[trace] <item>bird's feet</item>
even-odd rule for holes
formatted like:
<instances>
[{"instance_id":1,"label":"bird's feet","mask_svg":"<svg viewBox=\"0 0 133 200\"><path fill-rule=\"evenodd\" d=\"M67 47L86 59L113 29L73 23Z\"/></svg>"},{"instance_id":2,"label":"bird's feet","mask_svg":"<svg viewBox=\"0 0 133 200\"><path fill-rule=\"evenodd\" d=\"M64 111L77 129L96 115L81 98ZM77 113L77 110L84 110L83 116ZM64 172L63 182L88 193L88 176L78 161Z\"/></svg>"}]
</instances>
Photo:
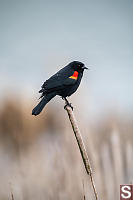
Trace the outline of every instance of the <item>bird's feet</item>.
<instances>
[{"instance_id":1,"label":"bird's feet","mask_svg":"<svg viewBox=\"0 0 133 200\"><path fill-rule=\"evenodd\" d=\"M65 110L68 105L73 111L73 107L71 103L67 104L64 106L64 108Z\"/></svg>"},{"instance_id":2,"label":"bird's feet","mask_svg":"<svg viewBox=\"0 0 133 200\"><path fill-rule=\"evenodd\" d=\"M63 101L64 99L66 104L64 107L65 110L68 105L73 111L73 107L71 103L69 103L69 102L66 98L62 97Z\"/></svg>"}]
</instances>

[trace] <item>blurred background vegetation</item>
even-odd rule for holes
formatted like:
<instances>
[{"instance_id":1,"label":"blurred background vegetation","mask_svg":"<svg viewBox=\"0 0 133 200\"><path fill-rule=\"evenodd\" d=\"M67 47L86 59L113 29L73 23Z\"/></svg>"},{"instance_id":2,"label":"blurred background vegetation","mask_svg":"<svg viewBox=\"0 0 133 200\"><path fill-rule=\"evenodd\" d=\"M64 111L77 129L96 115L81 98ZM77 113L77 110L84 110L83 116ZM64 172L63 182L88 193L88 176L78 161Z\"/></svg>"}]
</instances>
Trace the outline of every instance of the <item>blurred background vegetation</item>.
<instances>
[{"instance_id":1,"label":"blurred background vegetation","mask_svg":"<svg viewBox=\"0 0 133 200\"><path fill-rule=\"evenodd\" d=\"M31 115L31 111L38 101L39 96L37 92L44 80L68 63L74 60L78 60L84 62L91 70L85 72L83 80L79 89L70 99L74 107L74 111L89 155L94 174L94 178L100 199L106 200L119 199L119 185L125 183L132 183L133 179L133 80L133 45L132 36L133 28L132 24L133 12L132 14L133 4L131 0L105 1L63 1L37 1L33 0L25 1L0 1L0 25L1 29L0 46L0 200L11 199L12 192L15 200L39 200L43 199L52 200L66 200L70 199L77 200L81 200L85 194L87 200L94 199L90 183L86 175L82 161L66 112L63 108L64 104L62 99L57 97L48 104L42 114L36 117Z\"/></svg>"},{"instance_id":2,"label":"blurred background vegetation","mask_svg":"<svg viewBox=\"0 0 133 200\"><path fill-rule=\"evenodd\" d=\"M47 107L43 113L38 117L32 117L31 112L32 106L31 101L25 100L27 99L20 100L14 97L9 100L5 100L3 107L1 108L0 119L0 160L1 166L0 175L1 179L0 184L0 199L5 199L9 198L12 190L15 199L83 199L83 195L85 194L87 199L92 199L92 195L93 195L90 183L87 178L80 154L66 113L60 105L56 106L52 105ZM105 199L118 199L119 193L119 185L123 183L131 183L133 179L133 133L133 123L132 118L128 119L115 113L103 116L93 124L89 119L83 119L83 114L77 113L76 109L75 109L89 157L90 157L96 185L100 198ZM76 102L74 104L76 108Z\"/></svg>"}]
</instances>

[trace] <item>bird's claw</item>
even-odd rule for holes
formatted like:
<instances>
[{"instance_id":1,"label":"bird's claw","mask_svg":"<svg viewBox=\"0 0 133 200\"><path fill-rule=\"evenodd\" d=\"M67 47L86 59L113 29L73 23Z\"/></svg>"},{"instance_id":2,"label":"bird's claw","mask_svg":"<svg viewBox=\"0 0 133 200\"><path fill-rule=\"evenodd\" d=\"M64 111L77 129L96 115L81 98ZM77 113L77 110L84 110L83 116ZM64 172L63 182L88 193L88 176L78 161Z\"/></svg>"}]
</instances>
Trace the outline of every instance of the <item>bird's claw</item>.
<instances>
[{"instance_id":1,"label":"bird's claw","mask_svg":"<svg viewBox=\"0 0 133 200\"><path fill-rule=\"evenodd\" d=\"M66 107L69 106L72 110L73 112L73 107L71 103L67 103L64 107L65 111L66 109Z\"/></svg>"}]
</instances>

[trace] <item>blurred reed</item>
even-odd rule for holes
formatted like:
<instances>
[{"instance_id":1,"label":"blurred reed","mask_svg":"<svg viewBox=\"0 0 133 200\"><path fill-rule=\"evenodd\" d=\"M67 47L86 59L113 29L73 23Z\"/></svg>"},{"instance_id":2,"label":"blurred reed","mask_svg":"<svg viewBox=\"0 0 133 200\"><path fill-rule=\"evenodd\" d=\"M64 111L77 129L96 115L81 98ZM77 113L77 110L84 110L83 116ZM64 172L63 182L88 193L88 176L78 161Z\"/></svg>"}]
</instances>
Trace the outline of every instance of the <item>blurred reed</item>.
<instances>
[{"instance_id":1,"label":"blurred reed","mask_svg":"<svg viewBox=\"0 0 133 200\"><path fill-rule=\"evenodd\" d=\"M88 181L85 174L82 161L78 151L74 136L72 136L70 125L63 109L49 106L43 113L43 114L36 118L31 116L32 102L25 100L19 100L14 98L6 100L0 109L0 175L1 179L0 184L0 199L5 200L9 198L10 194L10 190L9 181L12 185L14 199L20 200L41 199L67 200L69 199L78 200L84 199L89 200L93 200L93 194L88 189ZM99 195L99 199L105 200L118 199L119 191L119 184L130 183L133 179L133 133L132 118L123 117L113 114L115 115L100 119L100 122L90 126L86 124L87 128L83 136L91 164L94 170L94 177ZM84 182L84 192L83 189L83 180Z\"/></svg>"}]
</instances>

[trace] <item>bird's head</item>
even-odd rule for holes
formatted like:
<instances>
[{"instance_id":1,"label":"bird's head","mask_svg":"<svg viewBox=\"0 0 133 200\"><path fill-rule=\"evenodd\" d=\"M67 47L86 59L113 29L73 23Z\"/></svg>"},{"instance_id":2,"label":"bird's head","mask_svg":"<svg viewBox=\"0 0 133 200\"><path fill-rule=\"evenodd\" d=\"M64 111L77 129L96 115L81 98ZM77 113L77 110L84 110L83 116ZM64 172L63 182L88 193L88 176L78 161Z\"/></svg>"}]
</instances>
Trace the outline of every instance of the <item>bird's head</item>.
<instances>
[{"instance_id":1,"label":"bird's head","mask_svg":"<svg viewBox=\"0 0 133 200\"><path fill-rule=\"evenodd\" d=\"M89 69L86 67L85 66L82 62L76 61L74 61L70 63L72 68L75 70L73 71L83 72L85 68L86 69Z\"/></svg>"}]
</instances>

